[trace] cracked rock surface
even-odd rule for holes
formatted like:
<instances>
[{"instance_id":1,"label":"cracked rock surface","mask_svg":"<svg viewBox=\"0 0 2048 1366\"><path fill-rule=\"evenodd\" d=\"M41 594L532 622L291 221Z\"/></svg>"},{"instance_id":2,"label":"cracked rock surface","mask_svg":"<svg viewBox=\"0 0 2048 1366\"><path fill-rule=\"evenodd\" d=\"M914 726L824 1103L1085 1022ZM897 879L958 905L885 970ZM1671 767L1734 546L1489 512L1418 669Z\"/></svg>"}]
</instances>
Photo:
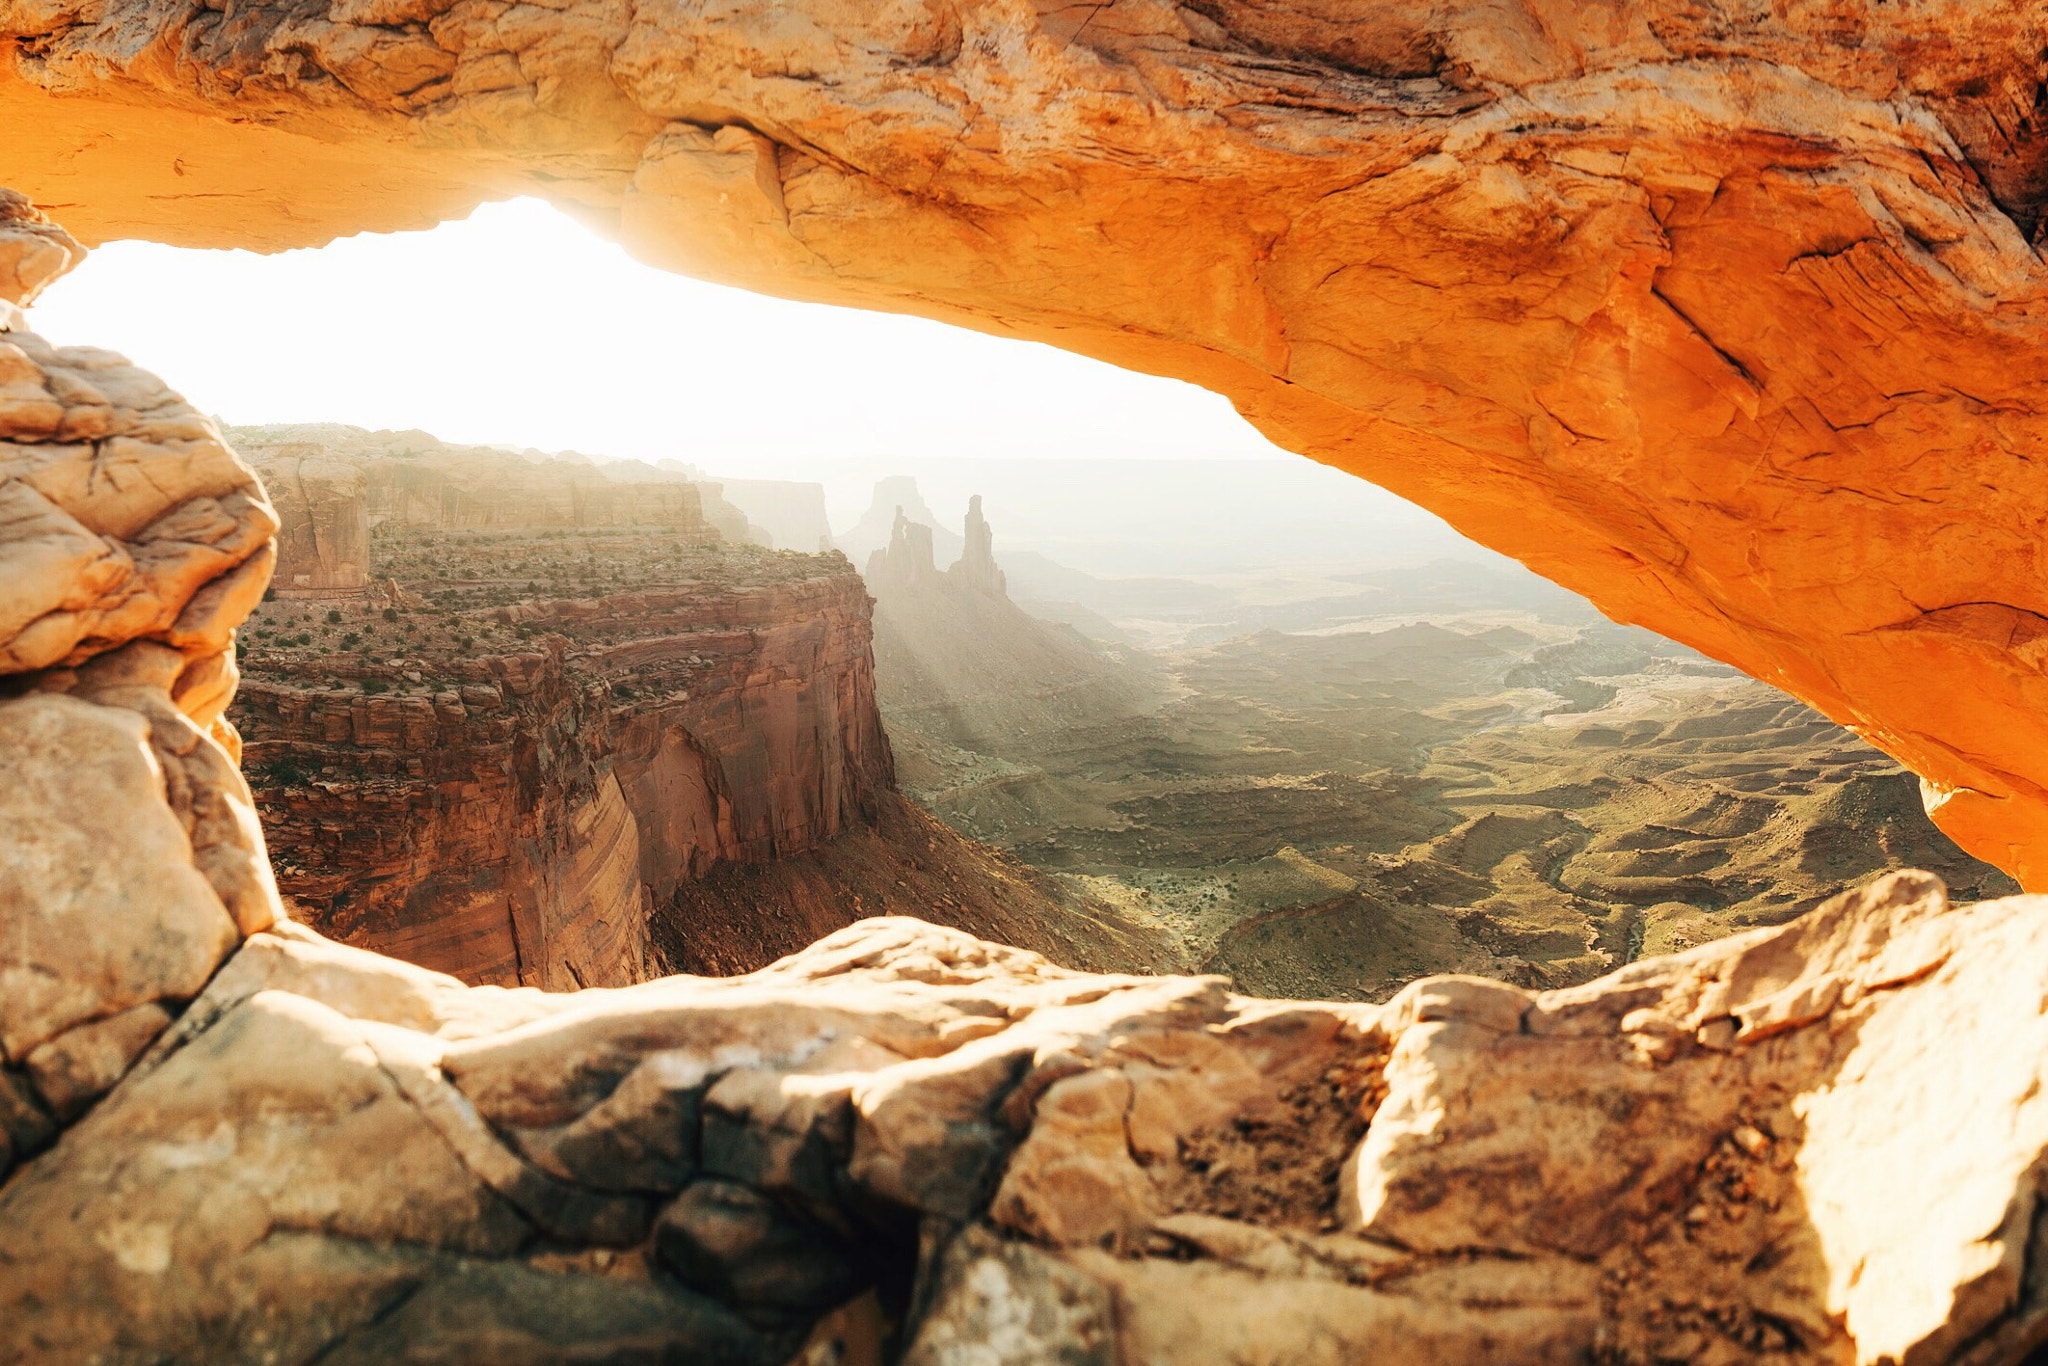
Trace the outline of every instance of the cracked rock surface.
<instances>
[{"instance_id":1,"label":"cracked rock surface","mask_svg":"<svg viewBox=\"0 0 2048 1366\"><path fill-rule=\"evenodd\" d=\"M10 176L85 235L273 248L434 221L506 193L540 193L613 231L649 262L781 293L911 311L1044 341L1218 389L1281 445L1366 475L1597 602L1792 691L1917 770L1932 814L1964 847L2034 885L2048 885L2048 579L2039 568L2042 422L2048 403L2040 224L2048 194L2048 15L2004 0L1829 0L1769 6L1714 0L1455 0L1444 4L1130 0L1074 7L1017 0L506 5L502 0L258 0L224 11L145 0L0 0L0 122L9 128Z\"/></svg>"},{"instance_id":2,"label":"cracked rock surface","mask_svg":"<svg viewBox=\"0 0 2048 1366\"><path fill-rule=\"evenodd\" d=\"M797 1361L814 1325L848 1302L871 1305L871 1336L920 1366L1061 1361L1115 1363L1435 1361L2016 1361L2048 1325L2032 1258L2038 1170L2048 1149L2040 903L2028 897L1952 909L1932 878L1900 873L1795 922L1543 996L1475 979L1425 979L1384 1007L1246 1000L1214 980L1096 976L914 920L865 921L747 978L680 978L566 995L477 987L327 941L287 922L251 936L111 1093L0 1189L0 1353L37 1361Z\"/></svg>"}]
</instances>

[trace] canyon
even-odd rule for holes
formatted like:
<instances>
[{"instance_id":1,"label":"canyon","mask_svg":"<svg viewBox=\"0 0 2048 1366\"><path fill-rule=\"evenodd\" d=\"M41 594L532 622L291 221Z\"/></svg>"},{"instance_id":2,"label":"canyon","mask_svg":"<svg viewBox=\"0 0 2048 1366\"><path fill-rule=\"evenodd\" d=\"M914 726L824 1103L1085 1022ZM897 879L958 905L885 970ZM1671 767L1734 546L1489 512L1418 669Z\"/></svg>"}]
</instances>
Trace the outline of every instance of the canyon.
<instances>
[{"instance_id":1,"label":"canyon","mask_svg":"<svg viewBox=\"0 0 2048 1366\"><path fill-rule=\"evenodd\" d=\"M1239 537L1240 553L1280 555L1284 566L1223 576L1096 578L1027 554L1028 582L1077 599L1025 608L1013 600L978 497L961 531L910 522L915 487L888 480L877 495L905 499L892 544L873 555L877 695L906 793L964 835L993 844L1045 873L1063 894L1122 907L1131 920L1156 925L1176 970L1224 974L1240 990L1299 997L1384 1001L1425 973L1470 973L1541 990L1582 984L1634 961L1806 914L1844 886L1904 867L1937 872L1959 898L1990 898L2018 890L2005 875L1957 850L1922 813L1913 778L1887 757L1785 696L1666 639L1614 624L1515 566L1477 553L1360 571L1291 558L1287 538ZM1127 471L1117 483L1134 506L1156 506L1177 483L1183 512L1203 513L1189 468L1167 468L1147 481ZM1157 543L1155 571L1203 552ZM962 549L950 570L935 570L932 547L945 539ZM1213 493L1218 512L1243 504L1234 484ZM1033 615L1060 612L1095 636Z\"/></svg>"},{"instance_id":2,"label":"canyon","mask_svg":"<svg viewBox=\"0 0 2048 1366\"><path fill-rule=\"evenodd\" d=\"M2038 897L1955 905L1931 875L1898 873L1805 914L1561 991L1433 976L1380 1005L1256 1000L1214 978L1086 973L919 919L865 919L751 974L564 992L475 985L333 941L285 914L226 711L235 687L235 635L265 593L281 519L214 427L155 380L105 352L52 347L25 329L11 300L0 350L10 593L0 725L0 943L0 1354L55 1363L694 1360L748 1366L892 1358L923 1366L1067 1360L1221 1366L1252 1353L1331 1364L1406 1352L1438 1361L2019 1362L2048 1332L2048 1300L2029 1271L2048 1133L2042 1072L2048 921ZM69 262L71 247L22 204L0 201L0 264L30 283Z\"/></svg>"},{"instance_id":3,"label":"canyon","mask_svg":"<svg viewBox=\"0 0 2048 1366\"><path fill-rule=\"evenodd\" d=\"M729 541L701 510L718 489L646 467L447 446L426 435L313 427L235 433L272 491L280 521L278 587L242 628L241 686L231 712L280 887L295 918L333 938L475 982L566 989L629 984L674 971L751 971L865 915L913 910L1090 965L1138 965L1154 957L1144 931L1083 898L1049 899L1026 870L968 844L902 801L875 698L867 589L843 558Z\"/></svg>"}]
</instances>

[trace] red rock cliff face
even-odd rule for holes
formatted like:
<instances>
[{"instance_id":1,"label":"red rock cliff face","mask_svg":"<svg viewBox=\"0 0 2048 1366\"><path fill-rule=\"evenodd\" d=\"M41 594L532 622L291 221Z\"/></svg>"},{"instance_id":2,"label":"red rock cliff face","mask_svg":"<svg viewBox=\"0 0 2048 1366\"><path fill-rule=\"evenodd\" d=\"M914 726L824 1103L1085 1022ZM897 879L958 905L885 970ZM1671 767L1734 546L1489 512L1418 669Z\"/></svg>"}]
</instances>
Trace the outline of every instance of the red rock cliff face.
<instances>
[{"instance_id":1,"label":"red rock cliff face","mask_svg":"<svg viewBox=\"0 0 2048 1366\"><path fill-rule=\"evenodd\" d=\"M429 666L449 676L435 680L405 666L367 671L346 655L317 660L291 678L252 674L235 708L282 887L325 932L475 981L567 987L636 981L652 973L647 926L652 908L717 864L757 862L810 849L873 814L893 771L874 699L867 596L855 574L831 568L786 582L743 586L694 585L497 609L538 636L530 649ZM365 695L350 674L393 674L403 693Z\"/></svg>"}]
</instances>

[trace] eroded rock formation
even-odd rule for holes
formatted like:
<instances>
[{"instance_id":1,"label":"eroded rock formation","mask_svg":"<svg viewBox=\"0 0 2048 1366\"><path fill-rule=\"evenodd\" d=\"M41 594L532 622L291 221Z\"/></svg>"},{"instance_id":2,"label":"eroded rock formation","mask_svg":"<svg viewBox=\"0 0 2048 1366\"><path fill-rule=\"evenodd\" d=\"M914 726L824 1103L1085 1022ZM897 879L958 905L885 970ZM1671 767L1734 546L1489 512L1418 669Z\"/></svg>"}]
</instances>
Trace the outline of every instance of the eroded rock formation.
<instances>
[{"instance_id":1,"label":"eroded rock formation","mask_svg":"<svg viewBox=\"0 0 2048 1366\"><path fill-rule=\"evenodd\" d=\"M893 772L874 698L866 594L857 576L840 561L780 581L750 581L739 566L718 582L527 602L492 610L531 634L490 649L444 653L422 643L387 664L367 665L346 654L267 655L237 704L285 887L325 933L478 982L617 986L648 977L650 917L684 884L723 862L759 862L818 848L854 823L873 822Z\"/></svg>"},{"instance_id":2,"label":"eroded rock formation","mask_svg":"<svg viewBox=\"0 0 2048 1366\"><path fill-rule=\"evenodd\" d=\"M0 118L10 130L10 175L39 201L73 206L74 230L212 245L298 246L339 232L417 225L508 192L542 193L615 231L648 261L782 293L914 310L1219 388L1279 443L1375 479L1603 605L1795 692L1922 773L1932 814L1971 851L2037 883L2048 876L2048 715L2039 658L2048 601L2038 567L2045 273L2035 247L2048 171L2037 96L2048 76L2048 18L2000 0L1764 7L1647 0L1593 8L1563 0L1278 8L1239 3L784 5L618 11L590 3L506 13L476 0L424 0L395 9L252 5L228 23L150 0L70 7L15 0L0 7Z\"/></svg>"},{"instance_id":3,"label":"eroded rock formation","mask_svg":"<svg viewBox=\"0 0 2048 1366\"><path fill-rule=\"evenodd\" d=\"M922 750L960 746L1005 755L1051 741L1054 736L1111 722L1141 708L1154 683L1147 674L1121 667L1070 627L1033 618L1009 599L993 551L993 536L976 495L969 508L964 538L896 508L889 543L869 556L864 576L875 595L874 642L878 696L893 737L916 753L912 765L929 768ZM943 571L934 563L934 542L950 539L960 557ZM877 492L894 485L922 506L909 482L889 480Z\"/></svg>"},{"instance_id":4,"label":"eroded rock formation","mask_svg":"<svg viewBox=\"0 0 2048 1366\"><path fill-rule=\"evenodd\" d=\"M971 497L964 524L964 546L961 557L949 572L975 591L991 597L1007 597L1007 582L993 555L993 532L982 511L982 498L978 494Z\"/></svg>"},{"instance_id":5,"label":"eroded rock formation","mask_svg":"<svg viewBox=\"0 0 2048 1366\"><path fill-rule=\"evenodd\" d=\"M117 357L44 345L9 315L0 354L14 378L0 418L0 488L28 512L0 522L0 563L9 567L0 752L0 1356L44 1362L789 1362L886 1349L915 1366L1353 1360L2015 1363L2048 1333L2037 1224L2048 1153L2048 907L2033 897L1954 907L1931 877L1897 874L1800 919L1543 995L1469 978L1425 978L1383 1007L1247 1000L1214 979L1095 976L916 921L865 921L753 976L561 994L477 987L339 944L283 919L227 724L234 631L264 587L276 520L255 481L206 421Z\"/></svg>"},{"instance_id":6,"label":"eroded rock formation","mask_svg":"<svg viewBox=\"0 0 2048 1366\"><path fill-rule=\"evenodd\" d=\"M869 566L876 551L889 548L899 539L898 527L904 523L924 528L932 543L931 559L937 564L949 564L958 558L964 545L961 536L948 528L925 501L913 477L898 475L877 480L868 508L854 526L836 538L836 544L856 565Z\"/></svg>"},{"instance_id":7,"label":"eroded rock formation","mask_svg":"<svg viewBox=\"0 0 2048 1366\"><path fill-rule=\"evenodd\" d=\"M223 716L235 688L234 632L267 585L278 522L260 486L205 419L154 378L107 351L53 347L26 330L18 306L83 255L74 242L15 200L0 196L0 585L0 844L0 1165L10 1165L111 1086L241 938L271 926L280 910L253 804L236 767L240 741Z\"/></svg>"},{"instance_id":8,"label":"eroded rock formation","mask_svg":"<svg viewBox=\"0 0 2048 1366\"><path fill-rule=\"evenodd\" d=\"M278 597L311 599L361 596L369 590L370 517L363 472L352 464L328 458L318 446L288 444L249 460L271 495L280 522L273 590Z\"/></svg>"}]
</instances>

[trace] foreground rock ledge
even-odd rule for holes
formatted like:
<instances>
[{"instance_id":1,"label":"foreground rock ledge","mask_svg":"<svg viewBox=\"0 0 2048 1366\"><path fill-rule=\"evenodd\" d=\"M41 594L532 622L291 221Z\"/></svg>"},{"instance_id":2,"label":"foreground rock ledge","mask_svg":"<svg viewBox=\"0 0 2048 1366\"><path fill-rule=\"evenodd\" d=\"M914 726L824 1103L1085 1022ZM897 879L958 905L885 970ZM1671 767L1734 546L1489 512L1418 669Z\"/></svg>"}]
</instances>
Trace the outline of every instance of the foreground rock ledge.
<instances>
[{"instance_id":1,"label":"foreground rock ledge","mask_svg":"<svg viewBox=\"0 0 2048 1366\"><path fill-rule=\"evenodd\" d=\"M2048 1325L2032 1240L2048 1130L2048 905L2027 897L1952 909L1932 878L1899 873L1802 919L1542 996L1478 979L1424 979L1383 1007L1246 1000L1213 979L1092 976L915 920L865 921L747 978L670 980L570 995L474 987L282 926L251 936L114 1091L0 1189L0 1357L47 1362L788 1361L823 1315L829 1332L892 1339L917 1366L1291 1362L2015 1362Z\"/></svg>"}]
</instances>

